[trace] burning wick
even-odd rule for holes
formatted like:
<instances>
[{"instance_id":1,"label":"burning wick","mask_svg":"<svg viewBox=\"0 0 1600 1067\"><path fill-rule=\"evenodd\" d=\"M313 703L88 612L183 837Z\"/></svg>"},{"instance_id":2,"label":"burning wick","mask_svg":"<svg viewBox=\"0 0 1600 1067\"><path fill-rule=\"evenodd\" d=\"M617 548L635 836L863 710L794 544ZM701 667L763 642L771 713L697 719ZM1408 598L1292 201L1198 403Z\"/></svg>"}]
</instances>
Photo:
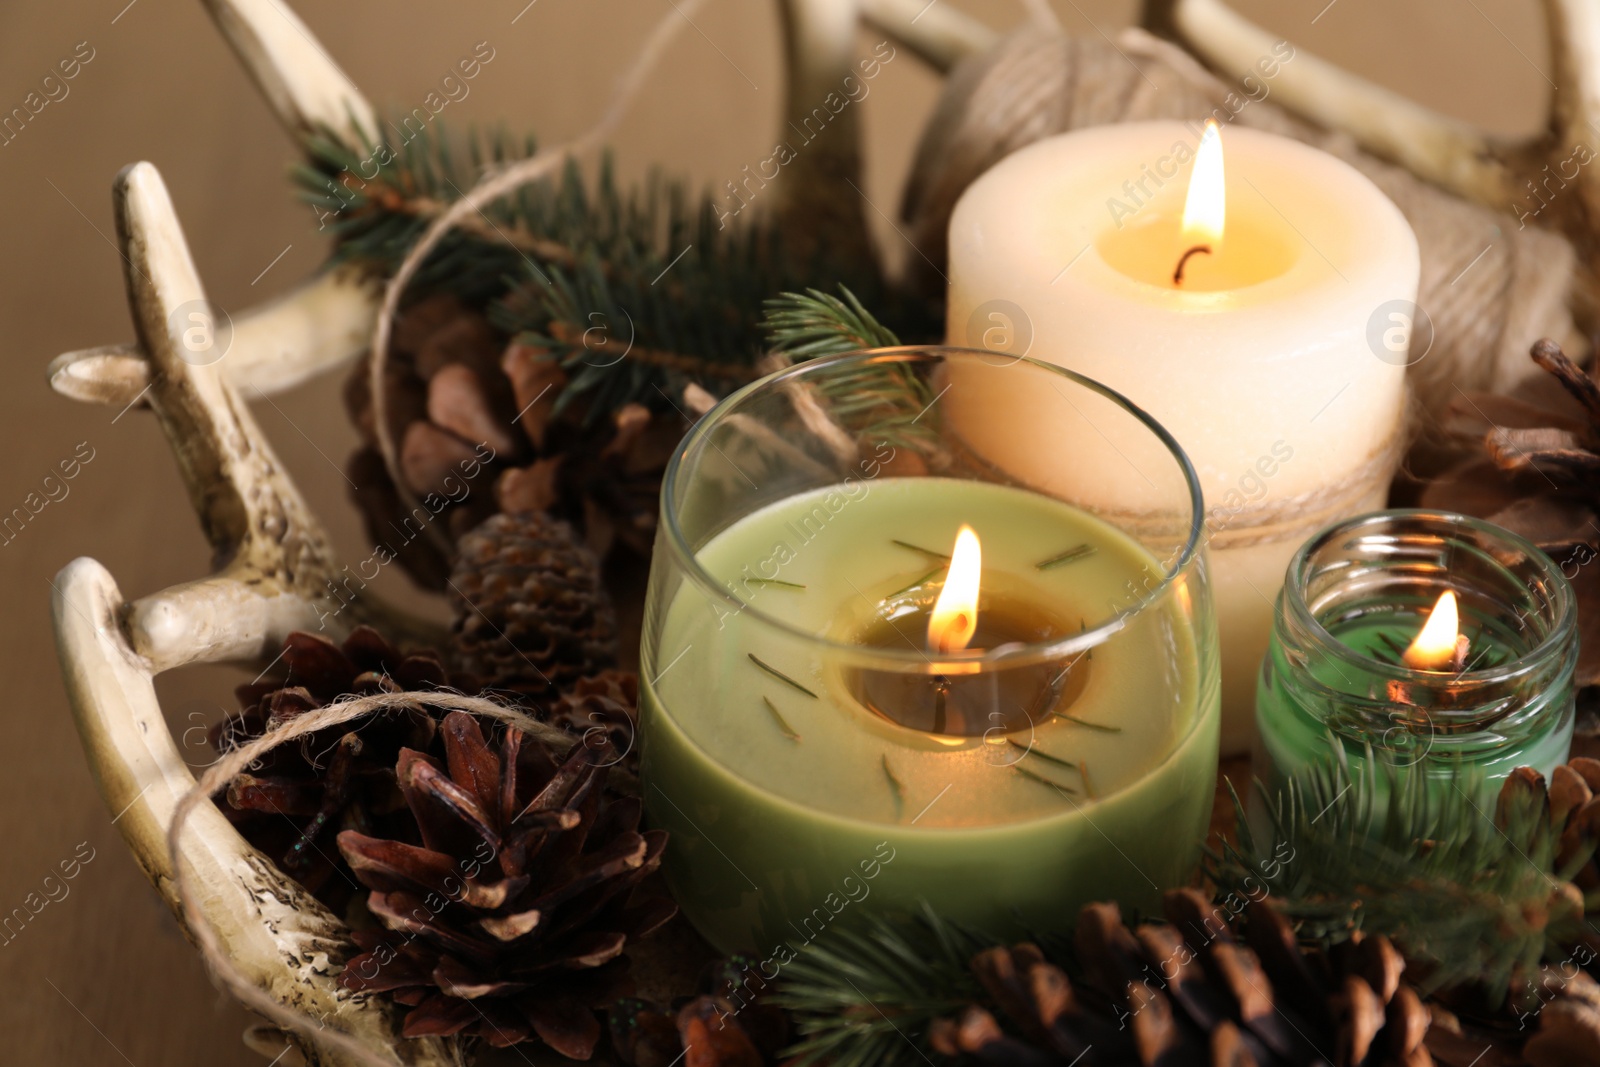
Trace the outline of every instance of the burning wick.
<instances>
[{"instance_id":1,"label":"burning wick","mask_svg":"<svg viewBox=\"0 0 1600 1067\"><path fill-rule=\"evenodd\" d=\"M1212 255L1221 245L1225 226L1226 200L1223 160L1219 129L1215 120L1208 120L1195 159L1186 196L1182 225L1182 237L1186 247L1173 274L1173 284L1181 286L1185 268L1190 258L1197 254Z\"/></svg>"},{"instance_id":2,"label":"burning wick","mask_svg":"<svg viewBox=\"0 0 1600 1067\"><path fill-rule=\"evenodd\" d=\"M981 568L981 546L977 536L970 526L963 524L958 531L944 585L936 601L928 622L928 645L942 656L966 648L976 632ZM935 699L934 732L943 733L946 728L946 699L950 686L949 679L940 674L935 681Z\"/></svg>"},{"instance_id":3,"label":"burning wick","mask_svg":"<svg viewBox=\"0 0 1600 1067\"><path fill-rule=\"evenodd\" d=\"M1445 591L1440 596L1422 629L1403 654L1402 659L1406 666L1416 670L1460 672L1465 662L1469 643L1467 638L1459 632L1459 614L1456 596L1452 591Z\"/></svg>"},{"instance_id":4,"label":"burning wick","mask_svg":"<svg viewBox=\"0 0 1600 1067\"><path fill-rule=\"evenodd\" d=\"M1196 245L1185 251L1179 261L1173 275L1174 285L1181 285L1185 267L1189 259L1196 254L1211 254L1211 247L1207 245Z\"/></svg>"}]
</instances>

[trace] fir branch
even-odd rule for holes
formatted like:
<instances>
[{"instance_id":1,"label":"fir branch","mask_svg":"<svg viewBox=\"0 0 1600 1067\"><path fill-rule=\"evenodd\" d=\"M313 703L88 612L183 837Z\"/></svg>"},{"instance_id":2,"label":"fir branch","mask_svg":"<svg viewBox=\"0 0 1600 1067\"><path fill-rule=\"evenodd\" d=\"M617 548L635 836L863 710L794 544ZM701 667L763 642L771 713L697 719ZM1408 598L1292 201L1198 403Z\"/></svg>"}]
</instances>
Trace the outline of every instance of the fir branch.
<instances>
[{"instance_id":1,"label":"fir branch","mask_svg":"<svg viewBox=\"0 0 1600 1067\"><path fill-rule=\"evenodd\" d=\"M812 379L817 396L835 420L862 443L874 446L882 442L896 449L907 448L930 457L942 449L937 430L938 419L928 411L936 398L911 363L885 362L860 366L850 371ZM771 351L797 359L808 359L900 344L898 337L871 314L846 284L839 284L839 297L814 289L783 294L767 301L763 325Z\"/></svg>"},{"instance_id":2,"label":"fir branch","mask_svg":"<svg viewBox=\"0 0 1600 1067\"><path fill-rule=\"evenodd\" d=\"M762 325L772 350L799 359L840 354L856 350L900 345L898 337L878 321L846 286L840 285L843 300L816 289L809 289L804 293L788 292L767 301Z\"/></svg>"},{"instance_id":3,"label":"fir branch","mask_svg":"<svg viewBox=\"0 0 1600 1067\"><path fill-rule=\"evenodd\" d=\"M924 1038L930 1023L984 997L983 990L968 968L972 955L997 943L985 936L944 920L926 906L918 917L891 920L872 916L860 931L841 927L809 945L787 966L775 1001L791 1013L801 1040L785 1053L797 1067L826 1063L836 1067L927 1067Z\"/></svg>"},{"instance_id":4,"label":"fir branch","mask_svg":"<svg viewBox=\"0 0 1600 1067\"><path fill-rule=\"evenodd\" d=\"M1562 865L1555 861L1559 838L1550 825L1542 793L1507 791L1493 814L1480 806L1481 778L1458 769L1446 780L1432 780L1415 767L1379 766L1369 746L1362 772L1353 771L1339 744L1331 757L1296 778L1273 798L1257 783L1270 818L1270 835L1257 838L1235 794L1239 845L1224 841L1220 851L1207 850L1206 873L1220 889L1246 895L1266 889L1279 909L1298 925L1302 938L1327 945L1347 940L1357 931L1387 935L1410 961L1426 970L1424 992L1462 983L1481 983L1492 998L1504 997L1516 973L1535 971L1542 957L1558 957L1585 929L1583 896L1569 880L1594 852L1592 844Z\"/></svg>"},{"instance_id":5,"label":"fir branch","mask_svg":"<svg viewBox=\"0 0 1600 1067\"><path fill-rule=\"evenodd\" d=\"M604 158L591 185L575 162L556 179L531 184L490 205L444 239L413 282L414 293L450 292L474 308L487 306L490 322L504 334L549 349L569 373L557 406L584 395L594 418L634 401L661 411L691 381L718 393L750 379L765 347L759 309L767 296L823 279L844 281L874 295L885 291L873 264L798 261L787 253L773 228L758 216L748 225L726 226L709 197L691 198L682 187L654 175L626 194L617 188L609 158ZM301 195L336 241L335 260L364 263L379 275L391 273L431 220L472 186L485 169L530 156L537 143L499 133L454 139L441 123L403 132L391 123L396 137L382 144L349 145L327 130L307 140L310 163L295 172Z\"/></svg>"}]
</instances>

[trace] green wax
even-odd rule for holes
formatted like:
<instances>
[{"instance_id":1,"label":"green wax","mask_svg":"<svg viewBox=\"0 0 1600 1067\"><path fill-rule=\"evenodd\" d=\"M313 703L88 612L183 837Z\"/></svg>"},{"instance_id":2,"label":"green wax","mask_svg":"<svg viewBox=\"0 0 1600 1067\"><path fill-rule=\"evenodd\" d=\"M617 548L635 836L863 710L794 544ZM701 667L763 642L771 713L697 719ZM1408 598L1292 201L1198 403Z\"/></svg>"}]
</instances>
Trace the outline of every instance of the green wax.
<instances>
[{"instance_id":1,"label":"green wax","mask_svg":"<svg viewBox=\"0 0 1600 1067\"><path fill-rule=\"evenodd\" d=\"M1312 655L1306 663L1290 662L1274 633L1260 676L1257 701L1258 739L1254 771L1272 791L1330 755L1333 746L1341 745L1353 771L1366 765L1366 742L1372 743L1375 758L1407 775L1424 774L1441 795L1464 775L1480 782L1474 801L1490 814L1503 779L1516 767L1531 766L1548 776L1568 755L1574 723L1570 693L1540 693L1534 699L1551 703L1550 711L1528 727L1502 734L1492 725L1458 741L1433 731L1430 709L1391 704L1389 713L1363 723L1349 718L1336 735L1329 730L1329 703L1313 694L1313 689L1346 694L1378 691L1359 668L1330 655ZM1340 644L1392 665L1421 629L1426 615L1388 611L1353 615L1349 620L1324 620L1329 632ZM1494 626L1475 626L1468 622L1462 628L1469 640L1466 670L1482 670L1505 666L1522 655L1512 634ZM1380 773L1376 779L1381 809L1388 795L1387 777ZM1441 687L1448 686L1452 674L1439 674Z\"/></svg>"},{"instance_id":2,"label":"green wax","mask_svg":"<svg viewBox=\"0 0 1600 1067\"><path fill-rule=\"evenodd\" d=\"M1215 779L1219 719L1214 637L1209 613L1194 622L1184 590L1135 615L1079 666L1088 676L1064 712L1017 731L973 737L937 736L894 724L860 704L847 669L824 647L759 619L758 610L804 632L847 643L868 628L883 601L939 567L939 561L897 543L948 553L962 521L974 527L983 545L983 588L1072 632L1133 608L1160 577L1158 562L1134 540L1081 510L1024 490L961 479L890 479L790 497L748 516L714 537L699 553L700 564L748 600L743 612L686 581L673 594L657 635L649 632L642 713L646 798L652 820L671 831L667 874L688 917L721 951L768 951L784 940L797 947L832 922L875 908L910 908L924 898L953 918L1001 932L1013 931L1018 918L1035 929L1070 929L1082 904L1099 898L1146 904L1190 875L1206 831ZM797 684L793 686L751 661L752 654ZM1037 565L1085 545L1057 567Z\"/></svg>"}]
</instances>

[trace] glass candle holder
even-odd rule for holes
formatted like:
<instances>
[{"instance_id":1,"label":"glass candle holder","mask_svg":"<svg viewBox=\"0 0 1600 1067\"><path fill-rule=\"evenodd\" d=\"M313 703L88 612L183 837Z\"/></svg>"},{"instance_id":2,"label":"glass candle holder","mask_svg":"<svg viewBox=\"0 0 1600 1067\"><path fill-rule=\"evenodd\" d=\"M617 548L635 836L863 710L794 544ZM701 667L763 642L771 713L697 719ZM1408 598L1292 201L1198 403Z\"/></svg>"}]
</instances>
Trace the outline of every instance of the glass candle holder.
<instances>
[{"instance_id":1,"label":"glass candle holder","mask_svg":"<svg viewBox=\"0 0 1600 1067\"><path fill-rule=\"evenodd\" d=\"M1525 764L1548 774L1568 756L1575 716L1573 677L1577 654L1575 598L1559 567L1534 545L1509 531L1467 516L1427 510L1395 510L1358 517L1325 529L1295 553L1277 602L1273 634L1259 679L1255 771L1271 792L1341 746L1354 772L1367 768L1368 758L1402 773L1428 775L1431 789L1448 790L1476 781L1479 793L1467 798L1491 811L1494 794L1509 771ZM1446 651L1427 669L1417 667L1413 648L1447 592L1454 595L1458 627L1440 638ZM1376 784L1386 794L1389 774L1377 773Z\"/></svg>"},{"instance_id":2,"label":"glass candle holder","mask_svg":"<svg viewBox=\"0 0 1600 1067\"><path fill-rule=\"evenodd\" d=\"M1186 457L1160 426L1110 389L1045 363L949 348L900 348L806 361L729 396L685 436L666 474L641 647L641 741L647 815L671 834L664 870L686 915L718 949L781 960L829 927L880 909L912 909L925 899L947 916L995 931L1070 929L1082 902L1108 898L1147 904L1191 874L1206 832L1215 778L1219 723L1217 642L1204 563L1200 488ZM1097 443L1056 459L1048 487L1032 484L977 454L967 442L972 419L1009 420L1019 441L1035 426L1074 424ZM1137 509L1119 510L1121 480L1142 486Z\"/></svg>"}]
</instances>

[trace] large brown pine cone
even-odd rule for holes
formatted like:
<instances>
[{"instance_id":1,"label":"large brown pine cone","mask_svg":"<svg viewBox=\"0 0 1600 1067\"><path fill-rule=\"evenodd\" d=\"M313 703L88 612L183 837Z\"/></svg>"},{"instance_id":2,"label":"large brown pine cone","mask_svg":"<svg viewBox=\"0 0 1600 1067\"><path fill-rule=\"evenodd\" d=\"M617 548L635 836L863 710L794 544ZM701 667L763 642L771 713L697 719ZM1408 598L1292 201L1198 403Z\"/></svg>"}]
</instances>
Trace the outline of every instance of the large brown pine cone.
<instances>
[{"instance_id":1,"label":"large brown pine cone","mask_svg":"<svg viewBox=\"0 0 1600 1067\"><path fill-rule=\"evenodd\" d=\"M338 846L370 893L367 906L385 928L353 935L365 952L348 962L340 981L354 992L385 992L411 1008L402 1025L406 1037L472 1034L501 1047L537 1038L568 1057L588 1059L602 1034L593 1008L625 992L625 946L671 919L676 905L637 893L640 883L658 867L667 836L661 831L639 832L640 804L636 798L607 797L602 785L616 755L604 735L592 735L563 755L515 728L504 728L493 748L472 716L454 711L441 721L444 763L417 751L402 750L396 769L399 787L421 830L422 846L347 831L339 835Z\"/></svg>"},{"instance_id":2,"label":"large brown pine cone","mask_svg":"<svg viewBox=\"0 0 1600 1067\"><path fill-rule=\"evenodd\" d=\"M614 665L617 648L615 613L601 581L598 559L585 547L577 543L570 526L541 512L494 515L461 539L451 585L455 607L452 665L483 689L506 690L540 698L550 696L577 679Z\"/></svg>"},{"instance_id":3,"label":"large brown pine cone","mask_svg":"<svg viewBox=\"0 0 1600 1067\"><path fill-rule=\"evenodd\" d=\"M1227 912L1194 890L1176 890L1165 895L1166 922L1126 928L1114 904L1091 904L1080 913L1075 948L1085 974L1076 985L1033 944L986 950L972 959L972 969L1009 1024L1007 1030L990 1010L973 1005L957 1018L937 1021L929 1041L940 1053L1007 1067L1218 1065L1417 1065L1433 1063L1423 1043L1431 1018L1415 992L1401 980L1404 962L1385 937L1363 937L1327 954L1302 952L1288 923L1268 903L1249 904L1248 946L1234 939Z\"/></svg>"},{"instance_id":4,"label":"large brown pine cone","mask_svg":"<svg viewBox=\"0 0 1600 1067\"><path fill-rule=\"evenodd\" d=\"M272 749L232 782L218 804L249 841L336 911L341 912L359 887L331 840L337 831L349 829L386 836L415 836L412 820L395 782L394 767L401 749L436 750L437 717L421 704L355 723L316 732L293 744ZM275 727L344 696L442 688L456 683L432 650L402 653L374 630L363 625L339 645L318 634L292 632L275 666L286 673L281 679L257 681L237 689L242 711L226 717L209 731L212 747L223 754L260 737Z\"/></svg>"},{"instance_id":5,"label":"large brown pine cone","mask_svg":"<svg viewBox=\"0 0 1600 1067\"><path fill-rule=\"evenodd\" d=\"M386 369L385 396L389 428L406 488L430 515L418 516L404 507L379 452L367 363L356 366L346 384L346 406L365 443L349 463L355 498L373 542L389 545L409 572L429 588L443 588L453 559L453 541L495 511L550 511L578 525L591 547L604 556L614 541L646 555L653 541L660 477L685 424L678 414L654 415L636 403L612 412L592 412L581 399L556 407L568 375L547 351L505 339L480 312L446 294L418 301L399 315ZM412 529L420 524L435 528L419 536Z\"/></svg>"},{"instance_id":6,"label":"large brown pine cone","mask_svg":"<svg viewBox=\"0 0 1600 1067\"><path fill-rule=\"evenodd\" d=\"M1581 650L1576 680L1580 687L1600 683L1600 464L1600 387L1592 373L1576 365L1554 341L1542 340L1532 346L1531 359L1549 374L1519 386L1515 395L1463 394L1451 405L1449 428L1464 438L1478 439L1478 454L1427 482L1420 491L1420 505L1478 516L1525 536L1556 559L1577 592Z\"/></svg>"}]
</instances>

